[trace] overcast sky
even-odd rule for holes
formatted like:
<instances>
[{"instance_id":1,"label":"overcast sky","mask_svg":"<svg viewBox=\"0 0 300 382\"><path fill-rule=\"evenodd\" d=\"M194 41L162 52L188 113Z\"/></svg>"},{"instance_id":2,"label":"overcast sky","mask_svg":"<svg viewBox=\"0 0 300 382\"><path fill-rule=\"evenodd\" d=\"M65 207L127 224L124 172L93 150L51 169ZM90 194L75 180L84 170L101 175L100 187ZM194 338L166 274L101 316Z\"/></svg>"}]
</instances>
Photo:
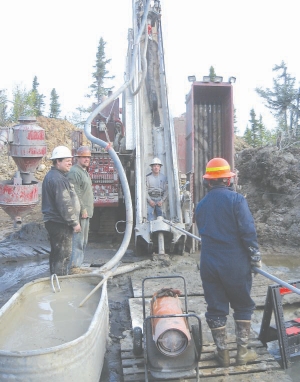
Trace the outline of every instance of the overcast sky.
<instances>
[{"instance_id":1,"label":"overcast sky","mask_svg":"<svg viewBox=\"0 0 300 382\"><path fill-rule=\"evenodd\" d=\"M270 128L274 126L273 120L261 100L254 91L255 87L272 87L273 72L272 68L283 60L287 65L289 73L297 79L296 86L300 78L299 30L298 2L294 0L254 0L250 1L234 0L203 1L199 0L161 0L164 45L170 109L173 116L178 116L185 112L185 95L189 92L190 86L186 76L194 74L200 81L204 75L208 75L210 66L227 81L230 76L235 76L237 80L234 86L234 102L239 130L243 132L248 122L250 110L254 108L258 116L262 114L264 123ZM1 6L0 40L1 44L0 73L0 89L8 89L8 95L14 86L21 85L30 91L34 75L39 79L39 92L45 95L47 106L45 114L49 113L49 102L51 90L55 88L58 94L62 110L62 117L71 115L79 105L84 105L89 101L83 96L89 92L88 86L93 82L92 73L100 37L106 41L106 57L112 59L111 64L108 68L111 75L116 75L114 83L116 90L124 81L125 60L127 49L127 31L131 26L132 0L87 0L83 1L65 0L13 0L4 2Z\"/></svg>"}]
</instances>

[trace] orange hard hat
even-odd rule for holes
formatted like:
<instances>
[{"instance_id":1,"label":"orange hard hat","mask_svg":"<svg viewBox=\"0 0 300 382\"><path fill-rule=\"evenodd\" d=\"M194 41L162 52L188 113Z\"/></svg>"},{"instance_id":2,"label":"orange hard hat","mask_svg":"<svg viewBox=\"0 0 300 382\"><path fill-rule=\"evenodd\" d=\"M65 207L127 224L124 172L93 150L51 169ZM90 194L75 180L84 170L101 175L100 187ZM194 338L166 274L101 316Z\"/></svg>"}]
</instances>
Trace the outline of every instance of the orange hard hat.
<instances>
[{"instance_id":1,"label":"orange hard hat","mask_svg":"<svg viewBox=\"0 0 300 382\"><path fill-rule=\"evenodd\" d=\"M91 157L91 151L89 147L87 146L80 146L77 150L76 155L74 156L79 157Z\"/></svg>"},{"instance_id":2,"label":"orange hard hat","mask_svg":"<svg viewBox=\"0 0 300 382\"><path fill-rule=\"evenodd\" d=\"M202 177L206 179L210 179L227 178L234 177L236 174L230 171L230 166L228 162L225 159L221 158L213 158L207 163L206 168L206 174Z\"/></svg>"}]
</instances>

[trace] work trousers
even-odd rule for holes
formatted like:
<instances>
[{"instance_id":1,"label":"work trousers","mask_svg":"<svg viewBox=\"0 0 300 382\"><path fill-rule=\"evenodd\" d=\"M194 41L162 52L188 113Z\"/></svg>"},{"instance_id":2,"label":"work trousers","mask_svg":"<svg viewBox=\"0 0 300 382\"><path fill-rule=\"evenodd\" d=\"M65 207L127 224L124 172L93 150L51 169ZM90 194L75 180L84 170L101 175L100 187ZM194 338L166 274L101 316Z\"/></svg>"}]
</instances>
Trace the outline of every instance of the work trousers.
<instances>
[{"instance_id":1,"label":"work trousers","mask_svg":"<svg viewBox=\"0 0 300 382\"><path fill-rule=\"evenodd\" d=\"M153 207L148 203L147 213L147 217L148 221L152 221L154 220L159 216L163 216L163 214L162 207L156 205ZM161 198L152 198L152 200L156 203L159 201L161 201Z\"/></svg>"},{"instance_id":2,"label":"work trousers","mask_svg":"<svg viewBox=\"0 0 300 382\"><path fill-rule=\"evenodd\" d=\"M57 274L58 276L67 275L68 273L68 266L72 249L72 244L73 228L65 224L52 221L45 222L45 227L48 232L50 241L51 249L49 260L50 270L50 274Z\"/></svg>"},{"instance_id":3,"label":"work trousers","mask_svg":"<svg viewBox=\"0 0 300 382\"><path fill-rule=\"evenodd\" d=\"M82 231L77 233L73 233L72 246L72 251L71 258L69 266L69 268L75 267L79 267L82 265L84 258L84 253L88 242L89 224L90 219L88 218L84 218L86 219L80 219L81 230Z\"/></svg>"},{"instance_id":4,"label":"work trousers","mask_svg":"<svg viewBox=\"0 0 300 382\"><path fill-rule=\"evenodd\" d=\"M229 304L234 311L233 316L235 320L251 320L251 318L255 305L250 295L252 281L251 274L235 283L233 280L232 274L229 273L223 277L217 272L213 273L206 268L201 270L201 275L205 298L207 305L206 319L210 327L220 327L225 325L227 320L227 316L229 313Z\"/></svg>"}]
</instances>

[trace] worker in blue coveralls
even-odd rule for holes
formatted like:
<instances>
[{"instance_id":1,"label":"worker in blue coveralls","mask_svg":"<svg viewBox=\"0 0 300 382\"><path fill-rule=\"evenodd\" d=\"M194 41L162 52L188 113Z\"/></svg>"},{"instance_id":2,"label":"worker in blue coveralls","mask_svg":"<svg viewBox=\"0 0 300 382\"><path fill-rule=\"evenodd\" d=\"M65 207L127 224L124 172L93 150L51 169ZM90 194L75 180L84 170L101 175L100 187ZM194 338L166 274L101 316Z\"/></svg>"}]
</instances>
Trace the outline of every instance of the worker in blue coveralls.
<instances>
[{"instance_id":1,"label":"worker in blue coveralls","mask_svg":"<svg viewBox=\"0 0 300 382\"><path fill-rule=\"evenodd\" d=\"M237 343L237 354L236 361L238 365L243 365L256 359L257 355L255 351L247 348L251 325L251 318L255 305L250 295L252 284L252 267L261 267L261 258L257 241L257 236L253 218L245 198L240 194L231 189L231 180L236 174L230 171L230 166L224 158L213 158L207 163L205 176L203 176L205 184L208 188L208 192L198 204L195 211L196 222L201 238L201 247L200 270L205 299L207 304L206 320L210 329L217 348L215 356L221 366L228 367L231 363L226 341L226 323L229 312L229 303L234 312L233 316L235 321L235 331Z\"/></svg>"}]
</instances>

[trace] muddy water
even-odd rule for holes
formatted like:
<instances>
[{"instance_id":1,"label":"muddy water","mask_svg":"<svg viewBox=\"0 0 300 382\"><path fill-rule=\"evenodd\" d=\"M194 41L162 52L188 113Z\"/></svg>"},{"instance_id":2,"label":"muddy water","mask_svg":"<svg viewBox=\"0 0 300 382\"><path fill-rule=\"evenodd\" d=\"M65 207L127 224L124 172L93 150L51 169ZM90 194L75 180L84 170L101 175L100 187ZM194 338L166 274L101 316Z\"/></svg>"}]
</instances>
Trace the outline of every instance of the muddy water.
<instances>
[{"instance_id":1,"label":"muddy water","mask_svg":"<svg viewBox=\"0 0 300 382\"><path fill-rule=\"evenodd\" d=\"M268 272L276 276L277 271L285 275L284 281L288 282L289 281L296 281L300 280L300 252L298 256L275 256L269 255L263 256L263 262L268 268Z\"/></svg>"},{"instance_id":2,"label":"muddy water","mask_svg":"<svg viewBox=\"0 0 300 382\"><path fill-rule=\"evenodd\" d=\"M100 299L101 289L94 293L88 301L79 309L80 302L89 294L93 287L88 281L84 282L72 282L65 280L60 280L61 292L54 293L50 285L50 279L49 282L45 282L41 290L35 291L36 288L29 287L26 293L21 296L19 304L4 314L1 320L5 331L1 331L0 338L0 350L23 351L33 350L57 346L75 339L84 334L87 330L89 326Z\"/></svg>"}]
</instances>

